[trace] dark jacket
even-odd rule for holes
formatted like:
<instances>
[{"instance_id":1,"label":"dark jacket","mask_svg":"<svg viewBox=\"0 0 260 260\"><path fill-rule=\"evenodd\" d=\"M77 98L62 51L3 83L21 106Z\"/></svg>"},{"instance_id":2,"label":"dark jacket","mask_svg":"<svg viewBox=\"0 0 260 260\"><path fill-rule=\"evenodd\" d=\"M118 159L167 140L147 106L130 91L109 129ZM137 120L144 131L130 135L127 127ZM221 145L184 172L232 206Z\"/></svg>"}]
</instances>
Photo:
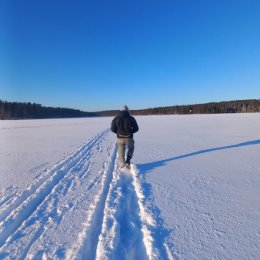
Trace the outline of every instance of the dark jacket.
<instances>
[{"instance_id":1,"label":"dark jacket","mask_svg":"<svg viewBox=\"0 0 260 260\"><path fill-rule=\"evenodd\" d=\"M136 121L134 117L130 116L128 111L120 111L118 115L112 120L111 127L111 131L115 133L116 133L118 138L133 138L133 134L137 132L139 129L139 128Z\"/></svg>"}]
</instances>

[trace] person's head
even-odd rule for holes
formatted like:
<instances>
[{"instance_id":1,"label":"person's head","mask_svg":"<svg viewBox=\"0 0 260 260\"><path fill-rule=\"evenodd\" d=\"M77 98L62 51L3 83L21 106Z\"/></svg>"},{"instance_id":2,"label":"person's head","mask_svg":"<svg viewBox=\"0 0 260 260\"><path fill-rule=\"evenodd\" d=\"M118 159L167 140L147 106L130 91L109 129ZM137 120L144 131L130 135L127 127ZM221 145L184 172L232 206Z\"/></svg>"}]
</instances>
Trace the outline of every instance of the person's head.
<instances>
[{"instance_id":1,"label":"person's head","mask_svg":"<svg viewBox=\"0 0 260 260\"><path fill-rule=\"evenodd\" d=\"M120 108L120 111L129 111L129 110L128 106L124 105L123 104Z\"/></svg>"}]
</instances>

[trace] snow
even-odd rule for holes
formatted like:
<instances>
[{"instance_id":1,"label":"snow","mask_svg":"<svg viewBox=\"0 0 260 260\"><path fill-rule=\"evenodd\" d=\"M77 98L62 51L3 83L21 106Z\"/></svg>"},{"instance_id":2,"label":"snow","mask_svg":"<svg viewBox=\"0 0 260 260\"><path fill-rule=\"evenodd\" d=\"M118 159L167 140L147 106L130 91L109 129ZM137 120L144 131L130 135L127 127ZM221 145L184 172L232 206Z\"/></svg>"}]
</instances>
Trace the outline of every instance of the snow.
<instances>
[{"instance_id":1,"label":"snow","mask_svg":"<svg viewBox=\"0 0 260 260\"><path fill-rule=\"evenodd\" d=\"M260 166L259 159L260 137L260 114L246 114L143 116L136 117L140 130L135 136L136 147L131 170L120 170L117 165L115 135L109 131L111 118L62 119L11 121L0 121L0 259L67 259L88 260L175 259L259 259L260 245Z\"/></svg>"}]
</instances>

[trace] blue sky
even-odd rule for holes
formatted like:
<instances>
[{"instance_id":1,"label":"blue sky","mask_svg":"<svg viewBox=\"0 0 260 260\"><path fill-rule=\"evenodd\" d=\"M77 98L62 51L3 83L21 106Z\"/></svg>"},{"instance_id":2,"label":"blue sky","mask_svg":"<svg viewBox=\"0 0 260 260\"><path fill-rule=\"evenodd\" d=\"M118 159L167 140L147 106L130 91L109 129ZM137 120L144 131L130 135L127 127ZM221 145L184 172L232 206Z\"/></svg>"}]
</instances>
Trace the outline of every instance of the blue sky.
<instances>
[{"instance_id":1,"label":"blue sky","mask_svg":"<svg viewBox=\"0 0 260 260\"><path fill-rule=\"evenodd\" d=\"M133 109L151 107L198 103L237 99L260 98L260 0L174 0L170 1L100 0L83 1L53 0L1 0L0 8L0 100L34 102L50 106L59 106L77 108L88 111L111 109L118 109L122 103Z\"/></svg>"}]
</instances>

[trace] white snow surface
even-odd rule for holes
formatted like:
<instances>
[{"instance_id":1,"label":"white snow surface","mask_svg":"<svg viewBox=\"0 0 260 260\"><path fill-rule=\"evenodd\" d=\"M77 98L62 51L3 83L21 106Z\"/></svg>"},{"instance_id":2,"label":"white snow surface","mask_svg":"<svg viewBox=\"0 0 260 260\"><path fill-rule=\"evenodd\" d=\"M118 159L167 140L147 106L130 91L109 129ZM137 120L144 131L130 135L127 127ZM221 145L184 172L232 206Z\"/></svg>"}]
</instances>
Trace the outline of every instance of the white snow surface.
<instances>
[{"instance_id":1,"label":"white snow surface","mask_svg":"<svg viewBox=\"0 0 260 260\"><path fill-rule=\"evenodd\" d=\"M117 165L117 147L115 143L115 136L110 130L111 118L60 119L44 120L0 121L0 259L85 260L148 260L197 259L260 259L260 114L246 114L143 116L136 117L140 130L135 136L136 147L130 170L120 170Z\"/></svg>"}]
</instances>

